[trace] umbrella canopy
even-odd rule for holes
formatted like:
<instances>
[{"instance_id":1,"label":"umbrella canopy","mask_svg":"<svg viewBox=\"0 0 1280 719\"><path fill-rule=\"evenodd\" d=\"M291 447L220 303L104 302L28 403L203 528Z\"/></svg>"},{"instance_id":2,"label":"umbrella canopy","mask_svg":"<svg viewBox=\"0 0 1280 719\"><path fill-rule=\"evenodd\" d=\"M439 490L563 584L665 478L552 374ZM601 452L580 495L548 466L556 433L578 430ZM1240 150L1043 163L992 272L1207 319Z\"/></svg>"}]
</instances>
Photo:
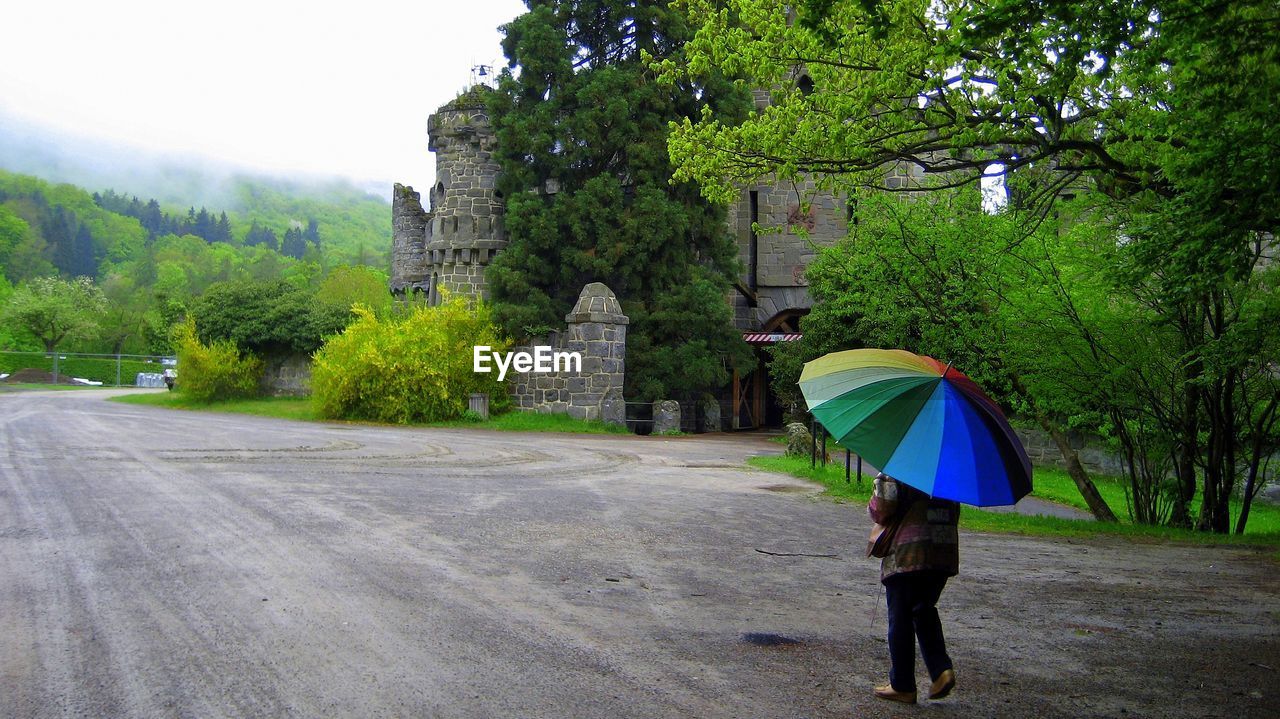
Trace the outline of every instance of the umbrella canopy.
<instances>
[{"instance_id":1,"label":"umbrella canopy","mask_svg":"<svg viewBox=\"0 0 1280 719\"><path fill-rule=\"evenodd\" d=\"M981 506L1012 505L1031 491L1031 466L1025 450L998 406L968 376L932 358L900 350L860 349L829 354L805 364L799 385L813 415L838 440L885 473L935 497Z\"/></svg>"}]
</instances>

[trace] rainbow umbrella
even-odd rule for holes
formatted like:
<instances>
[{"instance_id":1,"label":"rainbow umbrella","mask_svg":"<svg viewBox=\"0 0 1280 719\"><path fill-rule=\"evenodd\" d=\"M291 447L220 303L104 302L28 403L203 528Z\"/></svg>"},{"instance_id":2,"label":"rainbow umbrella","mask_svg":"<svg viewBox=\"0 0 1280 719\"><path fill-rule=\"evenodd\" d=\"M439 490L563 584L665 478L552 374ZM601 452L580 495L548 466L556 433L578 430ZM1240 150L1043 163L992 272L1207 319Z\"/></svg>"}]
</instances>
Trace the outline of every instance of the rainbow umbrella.
<instances>
[{"instance_id":1,"label":"rainbow umbrella","mask_svg":"<svg viewBox=\"0 0 1280 719\"><path fill-rule=\"evenodd\" d=\"M978 506L1012 505L1031 491L1031 466L1026 452L998 406L968 376L938 360L901 350L863 349L831 353L805 364L799 384L811 412L835 438L883 472L931 495Z\"/></svg>"}]
</instances>

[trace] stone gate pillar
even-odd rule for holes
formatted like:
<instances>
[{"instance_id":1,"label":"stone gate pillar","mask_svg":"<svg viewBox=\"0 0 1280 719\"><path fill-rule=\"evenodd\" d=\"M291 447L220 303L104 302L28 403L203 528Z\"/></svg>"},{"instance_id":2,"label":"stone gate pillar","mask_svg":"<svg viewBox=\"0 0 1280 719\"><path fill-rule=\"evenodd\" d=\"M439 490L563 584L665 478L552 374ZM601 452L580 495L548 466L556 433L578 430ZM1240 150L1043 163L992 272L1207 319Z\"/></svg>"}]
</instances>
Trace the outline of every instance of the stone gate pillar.
<instances>
[{"instance_id":1,"label":"stone gate pillar","mask_svg":"<svg viewBox=\"0 0 1280 719\"><path fill-rule=\"evenodd\" d=\"M565 318L568 325L565 349L580 352L582 357L582 373L568 379L567 387L570 399L569 415L578 419L599 420L620 424L625 424L625 412L622 395L625 372L626 329L629 322L612 291L602 283L596 282L584 286L574 308Z\"/></svg>"}]
</instances>

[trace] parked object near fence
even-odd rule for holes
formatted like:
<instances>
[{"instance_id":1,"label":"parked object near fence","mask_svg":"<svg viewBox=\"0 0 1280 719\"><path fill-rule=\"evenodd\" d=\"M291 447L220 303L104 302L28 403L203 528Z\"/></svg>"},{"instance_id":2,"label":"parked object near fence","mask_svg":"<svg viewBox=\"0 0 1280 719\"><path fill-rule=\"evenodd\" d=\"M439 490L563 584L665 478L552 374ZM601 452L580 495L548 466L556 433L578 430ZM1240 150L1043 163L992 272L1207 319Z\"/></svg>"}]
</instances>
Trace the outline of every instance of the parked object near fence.
<instances>
[{"instance_id":1,"label":"parked object near fence","mask_svg":"<svg viewBox=\"0 0 1280 719\"><path fill-rule=\"evenodd\" d=\"M706 432L718 432L723 430L720 403L713 398L708 398L703 400L698 403L698 408L701 422L696 428L697 431Z\"/></svg>"},{"instance_id":2,"label":"parked object near fence","mask_svg":"<svg viewBox=\"0 0 1280 719\"><path fill-rule=\"evenodd\" d=\"M489 419L489 395L486 393L473 393L469 395L469 410L485 420Z\"/></svg>"},{"instance_id":3,"label":"parked object near fence","mask_svg":"<svg viewBox=\"0 0 1280 719\"><path fill-rule=\"evenodd\" d=\"M10 351L0 351L0 373L9 373L16 377L20 373L29 378L21 381L41 383L69 383L74 378L79 378L89 383L99 382L110 386L136 386L136 376L140 373L160 373L165 366L171 366L174 361L172 357L149 355L99 354L60 352L54 353ZM37 373L43 373L46 378L39 378Z\"/></svg>"},{"instance_id":4,"label":"parked object near fence","mask_svg":"<svg viewBox=\"0 0 1280 719\"><path fill-rule=\"evenodd\" d=\"M135 386L147 388L163 388L167 387L165 382L163 373L137 373L136 377Z\"/></svg>"},{"instance_id":5,"label":"parked object near fence","mask_svg":"<svg viewBox=\"0 0 1280 719\"><path fill-rule=\"evenodd\" d=\"M681 412L679 403L674 400L663 400L654 403L653 414L653 434L669 434L681 432Z\"/></svg>"}]
</instances>

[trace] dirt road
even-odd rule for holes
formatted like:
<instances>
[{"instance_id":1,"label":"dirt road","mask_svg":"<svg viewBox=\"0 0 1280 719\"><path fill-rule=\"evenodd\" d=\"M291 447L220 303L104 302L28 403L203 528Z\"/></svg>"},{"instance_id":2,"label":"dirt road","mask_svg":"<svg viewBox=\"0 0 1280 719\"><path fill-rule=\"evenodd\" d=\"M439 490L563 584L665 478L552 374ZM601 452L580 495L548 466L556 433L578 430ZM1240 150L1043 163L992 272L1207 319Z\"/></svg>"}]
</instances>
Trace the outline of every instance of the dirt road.
<instances>
[{"instance_id":1,"label":"dirt road","mask_svg":"<svg viewBox=\"0 0 1280 719\"><path fill-rule=\"evenodd\" d=\"M864 508L822 499L800 481L743 468L744 457L778 449L749 438L603 438L313 424L134 407L103 401L110 392L0 393L0 717L833 717L876 716L993 717L1276 717L1280 699L1280 573L1275 562L1254 551L962 535L962 573L943 595L942 612L959 678L957 692L945 702L898 708L870 698L870 686L885 677L884 615L876 565L861 555L867 527Z\"/></svg>"}]
</instances>

